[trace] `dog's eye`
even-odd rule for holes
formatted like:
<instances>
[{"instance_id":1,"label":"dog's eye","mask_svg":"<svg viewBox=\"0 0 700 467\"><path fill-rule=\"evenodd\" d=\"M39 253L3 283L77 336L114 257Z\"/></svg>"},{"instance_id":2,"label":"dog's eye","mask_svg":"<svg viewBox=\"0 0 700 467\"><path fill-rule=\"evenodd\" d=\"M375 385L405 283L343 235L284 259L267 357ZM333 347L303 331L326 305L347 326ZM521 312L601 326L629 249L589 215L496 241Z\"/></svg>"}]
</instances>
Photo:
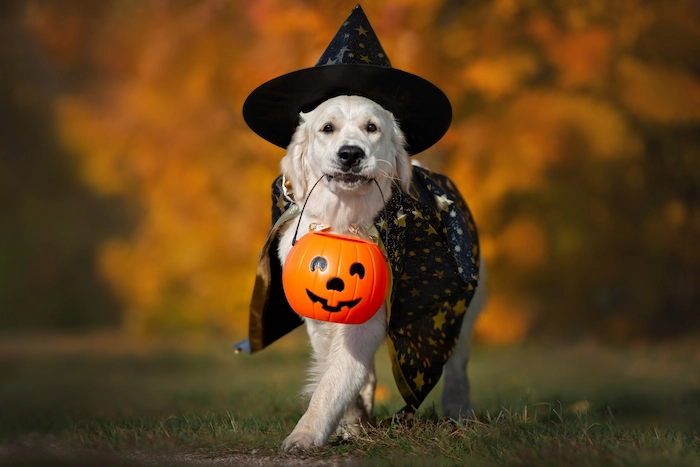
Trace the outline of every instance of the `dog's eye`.
<instances>
[{"instance_id":1,"label":"dog's eye","mask_svg":"<svg viewBox=\"0 0 700 467\"><path fill-rule=\"evenodd\" d=\"M331 133L335 130L334 129L333 125L329 123L330 124L326 124L322 129L323 132L326 133Z\"/></svg>"},{"instance_id":2,"label":"dog's eye","mask_svg":"<svg viewBox=\"0 0 700 467\"><path fill-rule=\"evenodd\" d=\"M366 129L369 133L373 133L377 131L377 129L378 129L376 125L372 123L368 124Z\"/></svg>"}]
</instances>

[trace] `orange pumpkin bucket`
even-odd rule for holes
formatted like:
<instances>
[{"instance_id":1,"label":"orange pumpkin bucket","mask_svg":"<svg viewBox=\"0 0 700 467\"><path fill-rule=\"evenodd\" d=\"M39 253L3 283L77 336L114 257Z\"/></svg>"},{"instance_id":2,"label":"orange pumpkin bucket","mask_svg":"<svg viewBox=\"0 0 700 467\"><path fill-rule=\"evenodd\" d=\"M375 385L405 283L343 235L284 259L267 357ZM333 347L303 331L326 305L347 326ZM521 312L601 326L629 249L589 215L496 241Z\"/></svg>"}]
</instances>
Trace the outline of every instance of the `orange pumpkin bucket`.
<instances>
[{"instance_id":1,"label":"orange pumpkin bucket","mask_svg":"<svg viewBox=\"0 0 700 467\"><path fill-rule=\"evenodd\" d=\"M307 318L345 324L361 324L367 321L378 311L385 299L388 287L389 278L388 267L384 256L379 247L369 240L324 232L312 232L303 236L295 243L287 257L282 272L282 280L284 292L291 307L296 313Z\"/></svg>"}]
</instances>

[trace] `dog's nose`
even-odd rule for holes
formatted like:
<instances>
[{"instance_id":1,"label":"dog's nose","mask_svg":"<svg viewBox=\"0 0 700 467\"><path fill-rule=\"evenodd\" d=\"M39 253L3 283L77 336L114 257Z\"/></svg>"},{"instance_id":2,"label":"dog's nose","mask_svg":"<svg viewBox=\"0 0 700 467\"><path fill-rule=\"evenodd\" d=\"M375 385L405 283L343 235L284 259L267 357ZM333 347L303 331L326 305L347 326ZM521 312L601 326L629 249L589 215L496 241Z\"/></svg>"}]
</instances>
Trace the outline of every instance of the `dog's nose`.
<instances>
[{"instance_id":1,"label":"dog's nose","mask_svg":"<svg viewBox=\"0 0 700 467\"><path fill-rule=\"evenodd\" d=\"M344 168L350 168L355 166L365 157L365 153L360 147L349 145L345 145L340 148L338 152L338 156Z\"/></svg>"}]
</instances>

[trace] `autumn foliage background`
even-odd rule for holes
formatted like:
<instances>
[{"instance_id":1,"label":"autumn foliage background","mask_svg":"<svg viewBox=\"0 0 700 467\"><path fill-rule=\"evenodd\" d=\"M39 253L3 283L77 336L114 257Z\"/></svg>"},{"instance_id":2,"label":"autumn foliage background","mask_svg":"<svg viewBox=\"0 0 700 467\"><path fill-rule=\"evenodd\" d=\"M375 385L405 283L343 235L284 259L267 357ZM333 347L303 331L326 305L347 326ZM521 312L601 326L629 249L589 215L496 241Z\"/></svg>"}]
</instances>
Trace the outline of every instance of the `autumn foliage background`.
<instances>
[{"instance_id":1,"label":"autumn foliage background","mask_svg":"<svg viewBox=\"0 0 700 467\"><path fill-rule=\"evenodd\" d=\"M270 188L283 152L249 131L240 114L244 98L259 84L287 72L314 65L356 1L251 0L247 1L17 0L0 3L0 327L5 330L119 328L138 334L196 330L243 338L258 253L270 224ZM449 174L469 202L479 226L483 254L489 266L489 304L476 329L481 342L517 342L530 338L596 338L615 341L668 337L700 331L700 1L651 2L642 0L490 0L468 1L385 0L362 4L394 67L423 76L443 89L453 103L454 121L444 140L417 158L431 169Z\"/></svg>"}]
</instances>

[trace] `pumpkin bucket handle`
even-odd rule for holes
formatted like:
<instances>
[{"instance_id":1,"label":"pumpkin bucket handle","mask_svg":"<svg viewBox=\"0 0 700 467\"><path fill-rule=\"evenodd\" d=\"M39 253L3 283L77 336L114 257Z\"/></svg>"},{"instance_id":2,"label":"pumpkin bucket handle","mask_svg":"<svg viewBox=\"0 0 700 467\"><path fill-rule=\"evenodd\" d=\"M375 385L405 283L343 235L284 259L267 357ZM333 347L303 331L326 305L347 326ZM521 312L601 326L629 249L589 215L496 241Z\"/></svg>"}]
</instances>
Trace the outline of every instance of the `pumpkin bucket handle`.
<instances>
[{"instance_id":1,"label":"pumpkin bucket handle","mask_svg":"<svg viewBox=\"0 0 700 467\"><path fill-rule=\"evenodd\" d=\"M292 243L293 247L297 241L297 237L302 217L307 203L313 191L322 179L326 176L329 181L333 178L331 175L323 175L317 180L309 192L303 205L301 210L293 238ZM386 207L386 201L382 191L377 181L373 178L372 180L378 188L383 203L384 215L385 222L387 222L386 226L385 241L385 245L387 245L388 239L388 219ZM358 232L354 232L359 236L360 236Z\"/></svg>"}]
</instances>

